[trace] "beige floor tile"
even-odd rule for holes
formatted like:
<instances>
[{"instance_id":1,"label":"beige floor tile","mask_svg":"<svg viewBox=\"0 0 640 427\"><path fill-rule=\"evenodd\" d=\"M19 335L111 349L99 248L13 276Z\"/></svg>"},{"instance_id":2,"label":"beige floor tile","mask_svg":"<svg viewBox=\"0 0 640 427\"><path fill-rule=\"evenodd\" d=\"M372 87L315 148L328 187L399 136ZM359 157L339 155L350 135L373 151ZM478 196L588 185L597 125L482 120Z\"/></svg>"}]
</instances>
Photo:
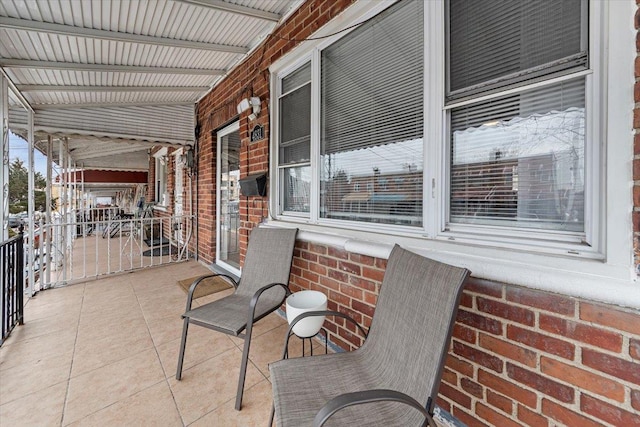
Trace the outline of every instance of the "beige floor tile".
<instances>
[{"instance_id":1,"label":"beige floor tile","mask_svg":"<svg viewBox=\"0 0 640 427\"><path fill-rule=\"evenodd\" d=\"M85 290L84 294L85 298L90 298L99 295L104 295L109 294L116 295L120 294L121 295L133 293L133 287L132 289L129 273L107 277L85 284Z\"/></svg>"},{"instance_id":2,"label":"beige floor tile","mask_svg":"<svg viewBox=\"0 0 640 427\"><path fill-rule=\"evenodd\" d=\"M148 300L139 300L140 307L144 316L147 321L154 321L165 317L174 316L179 318L183 314L185 309L186 297L183 295L168 296L160 295L158 297Z\"/></svg>"},{"instance_id":3,"label":"beige floor tile","mask_svg":"<svg viewBox=\"0 0 640 427\"><path fill-rule=\"evenodd\" d=\"M138 427L147 426L160 426L167 427L183 425L167 383L163 381L159 383L128 397L71 424L71 426L134 426Z\"/></svg>"},{"instance_id":4,"label":"beige floor tile","mask_svg":"<svg viewBox=\"0 0 640 427\"><path fill-rule=\"evenodd\" d=\"M75 377L89 371L127 358L131 356L154 348L151 338L145 325L141 328L117 329L99 338L92 338L78 343L75 351L71 376Z\"/></svg>"},{"instance_id":5,"label":"beige floor tile","mask_svg":"<svg viewBox=\"0 0 640 427\"><path fill-rule=\"evenodd\" d=\"M162 369L156 353L154 349L143 352L71 379L69 383L69 390L62 424L68 424L81 419L97 411L124 399L164 380Z\"/></svg>"},{"instance_id":6,"label":"beige floor tile","mask_svg":"<svg viewBox=\"0 0 640 427\"><path fill-rule=\"evenodd\" d=\"M54 358L59 355L73 352L76 338L76 331L74 327L68 330L55 331L45 335L22 340L21 341L4 343L0 350L0 371L14 367L28 361L37 360L43 358Z\"/></svg>"},{"instance_id":7,"label":"beige floor tile","mask_svg":"<svg viewBox=\"0 0 640 427\"><path fill-rule=\"evenodd\" d=\"M179 316L172 315L167 317L159 319L150 320L147 325L155 346L158 346L163 344L180 338L183 327L183 319Z\"/></svg>"},{"instance_id":8,"label":"beige floor tile","mask_svg":"<svg viewBox=\"0 0 640 427\"><path fill-rule=\"evenodd\" d=\"M239 349L233 348L228 351L193 367L185 371L180 382L171 377L169 380L178 408L185 423L189 424L228 401L235 397L241 358ZM245 390L265 379L252 364L248 365L245 387Z\"/></svg>"},{"instance_id":9,"label":"beige floor tile","mask_svg":"<svg viewBox=\"0 0 640 427\"><path fill-rule=\"evenodd\" d=\"M264 380L259 383L245 390L243 400L242 411L235 411L235 399L231 399L221 406L194 422L190 427L206 427L210 426L225 427L266 426L269 419L272 401L272 393L271 384L268 380Z\"/></svg>"},{"instance_id":10,"label":"beige floor tile","mask_svg":"<svg viewBox=\"0 0 640 427\"><path fill-rule=\"evenodd\" d=\"M136 291L137 298L142 305L146 305L148 302L152 303L161 296L161 300L169 300L173 301L180 300L183 302L179 305L183 307L186 300L186 294L182 288L178 286L177 281L165 278L163 283L159 279L153 283L155 290L140 293Z\"/></svg>"},{"instance_id":11,"label":"beige floor tile","mask_svg":"<svg viewBox=\"0 0 640 427\"><path fill-rule=\"evenodd\" d=\"M77 291L71 292L63 292L60 297L56 296L50 296L49 292L45 291L41 291L32 297L26 295L24 300L25 308L29 307L30 311L36 312L40 310L54 308L58 309L61 307L79 308L83 298L84 285L76 287ZM58 292L67 288L59 288L51 290L52 291Z\"/></svg>"},{"instance_id":12,"label":"beige floor tile","mask_svg":"<svg viewBox=\"0 0 640 427\"><path fill-rule=\"evenodd\" d=\"M180 291L179 293L159 292L152 297L146 298L139 298L138 303L146 319L158 319L170 314L177 313L180 315L185 311L186 295ZM170 312L167 314L161 314L166 311Z\"/></svg>"},{"instance_id":13,"label":"beige floor tile","mask_svg":"<svg viewBox=\"0 0 640 427\"><path fill-rule=\"evenodd\" d=\"M60 383L25 396L21 398L0 406L0 424L4 426L18 426L22 427L31 426L49 426L60 425L67 388L67 381Z\"/></svg>"},{"instance_id":14,"label":"beige floor tile","mask_svg":"<svg viewBox=\"0 0 640 427\"><path fill-rule=\"evenodd\" d=\"M195 365L218 355L234 347L233 343L227 335L201 327L191 325L189 329L185 352L185 358L183 364L183 370L186 370ZM180 338L156 346L166 377L174 377L176 372L180 343Z\"/></svg>"},{"instance_id":15,"label":"beige floor tile","mask_svg":"<svg viewBox=\"0 0 640 427\"><path fill-rule=\"evenodd\" d=\"M82 296L78 297L75 297L70 300L54 301L35 304L30 300L25 306L25 312L24 319L25 323L31 321L50 318L58 316L64 313L69 314L75 313L80 313L82 306ZM46 292L42 292L42 293L46 294Z\"/></svg>"},{"instance_id":16,"label":"beige floor tile","mask_svg":"<svg viewBox=\"0 0 640 427\"><path fill-rule=\"evenodd\" d=\"M3 346L29 339L46 336L46 335L62 331L68 331L77 329L80 316L79 310L70 312L62 311L61 313L48 317L37 319L28 319L23 325L19 325L14 329L9 337L5 342Z\"/></svg>"},{"instance_id":17,"label":"beige floor tile","mask_svg":"<svg viewBox=\"0 0 640 427\"><path fill-rule=\"evenodd\" d=\"M84 300L82 306L82 315L97 315L107 313L125 313L131 310L138 309L139 311L139 306L138 302L135 298L135 294L131 292L132 293L123 295L119 294L99 295Z\"/></svg>"},{"instance_id":18,"label":"beige floor tile","mask_svg":"<svg viewBox=\"0 0 640 427\"><path fill-rule=\"evenodd\" d=\"M28 394L36 392L68 380L71 365L72 353L67 353L50 358L45 354L40 358L25 362L6 370L0 371L0 405L16 400Z\"/></svg>"}]
</instances>

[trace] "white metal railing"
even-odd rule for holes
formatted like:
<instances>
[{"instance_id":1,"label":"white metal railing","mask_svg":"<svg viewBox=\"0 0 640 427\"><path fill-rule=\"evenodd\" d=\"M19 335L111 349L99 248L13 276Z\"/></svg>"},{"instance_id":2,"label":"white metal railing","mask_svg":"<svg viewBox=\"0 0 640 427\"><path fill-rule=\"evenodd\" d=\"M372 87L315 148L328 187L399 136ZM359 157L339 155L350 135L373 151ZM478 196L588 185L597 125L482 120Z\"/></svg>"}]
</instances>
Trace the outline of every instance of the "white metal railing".
<instances>
[{"instance_id":1,"label":"white metal railing","mask_svg":"<svg viewBox=\"0 0 640 427\"><path fill-rule=\"evenodd\" d=\"M42 224L34 233L34 257L26 256L26 268L34 268L34 285L31 292L71 283L91 278L164 264L186 260L190 257L189 245L193 231L193 217L187 215L157 218L141 218L133 214L126 214L110 209L102 212L86 212L54 218L51 224Z\"/></svg>"}]
</instances>

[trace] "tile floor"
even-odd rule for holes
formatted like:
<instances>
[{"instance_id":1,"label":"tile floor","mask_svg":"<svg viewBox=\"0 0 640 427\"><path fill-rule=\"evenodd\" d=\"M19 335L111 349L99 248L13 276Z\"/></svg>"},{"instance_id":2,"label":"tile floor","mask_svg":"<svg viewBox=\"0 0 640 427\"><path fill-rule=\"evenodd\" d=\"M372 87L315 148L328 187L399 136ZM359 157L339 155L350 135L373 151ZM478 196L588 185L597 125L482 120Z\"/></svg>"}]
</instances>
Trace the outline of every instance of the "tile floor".
<instances>
[{"instance_id":1,"label":"tile floor","mask_svg":"<svg viewBox=\"0 0 640 427\"><path fill-rule=\"evenodd\" d=\"M175 381L175 374L182 324L180 316L184 309L186 295L176 282L182 279L208 273L208 269L194 261L189 261L96 280L41 292L26 303L25 324L17 327L0 349L0 426L145 426L267 426L271 404L271 388L267 364L280 358L287 322L275 313L260 321L254 330L242 411L233 410L243 340L191 325L187 347L182 381ZM195 300L195 304L202 304L226 295L231 291L224 291ZM300 346L292 341L291 356L300 356Z\"/></svg>"}]
</instances>

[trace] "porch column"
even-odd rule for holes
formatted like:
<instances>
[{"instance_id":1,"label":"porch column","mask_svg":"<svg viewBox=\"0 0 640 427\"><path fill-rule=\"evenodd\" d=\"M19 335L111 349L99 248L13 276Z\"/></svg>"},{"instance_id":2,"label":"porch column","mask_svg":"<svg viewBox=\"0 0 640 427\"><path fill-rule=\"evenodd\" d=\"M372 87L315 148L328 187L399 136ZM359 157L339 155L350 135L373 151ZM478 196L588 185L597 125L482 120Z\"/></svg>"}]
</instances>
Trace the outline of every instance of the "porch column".
<instances>
[{"instance_id":1,"label":"porch column","mask_svg":"<svg viewBox=\"0 0 640 427\"><path fill-rule=\"evenodd\" d=\"M61 224L57 233L59 233L55 240L59 242L58 250L66 254L66 241L68 216L67 213L67 207L68 197L66 185L66 162L64 150L64 143L63 139L59 139L58 150L60 186L60 203L59 208ZM63 282L66 282L66 263L63 258Z\"/></svg>"},{"instance_id":2,"label":"porch column","mask_svg":"<svg viewBox=\"0 0 640 427\"><path fill-rule=\"evenodd\" d=\"M8 110L8 84L4 74L0 74L0 120L1 124L0 157L0 161L2 166L0 174L0 186L2 197L2 204L0 208L1 237L3 241L8 239L8 230L9 200L8 196L9 190L9 159Z\"/></svg>"},{"instance_id":3,"label":"porch column","mask_svg":"<svg viewBox=\"0 0 640 427\"><path fill-rule=\"evenodd\" d=\"M47 267L45 270L45 288L49 288L51 281L51 265L52 257L51 253L52 247L52 241L54 229L52 226L52 211L51 213L52 195L51 191L52 185L52 168L53 144L52 135L47 135L47 148L46 159L47 163L46 172L46 179L48 184L46 187L45 225L49 227L45 237L45 242L41 242L41 244L46 244L46 260L43 260Z\"/></svg>"},{"instance_id":4,"label":"porch column","mask_svg":"<svg viewBox=\"0 0 640 427\"><path fill-rule=\"evenodd\" d=\"M34 191L34 114L31 110L27 112L28 126L28 133L27 137L28 141L28 164L27 168L28 172L28 204L27 209L29 221L28 222L28 235L27 252L29 255L29 262L27 270L28 280L29 286L27 291L31 297L35 292L35 276L34 272L35 264L35 260L34 229L36 225L34 214L34 206L35 202Z\"/></svg>"}]
</instances>

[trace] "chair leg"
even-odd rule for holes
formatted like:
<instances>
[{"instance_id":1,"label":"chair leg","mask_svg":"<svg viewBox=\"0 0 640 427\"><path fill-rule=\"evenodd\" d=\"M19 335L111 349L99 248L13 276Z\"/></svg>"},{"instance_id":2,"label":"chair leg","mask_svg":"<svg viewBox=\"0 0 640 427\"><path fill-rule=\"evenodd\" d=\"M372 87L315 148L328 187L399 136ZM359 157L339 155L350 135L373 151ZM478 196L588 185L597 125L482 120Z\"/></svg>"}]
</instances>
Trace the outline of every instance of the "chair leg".
<instances>
[{"instance_id":1,"label":"chair leg","mask_svg":"<svg viewBox=\"0 0 640 427\"><path fill-rule=\"evenodd\" d=\"M270 414L270 418L268 426L271 427L273 426L274 417L275 413L275 405L276 404L272 403L271 413Z\"/></svg>"},{"instance_id":2,"label":"chair leg","mask_svg":"<svg viewBox=\"0 0 640 427\"><path fill-rule=\"evenodd\" d=\"M243 394L244 385L246 376L250 346L252 327L251 322L247 327L245 334L245 339L241 365L240 370L238 386L235 405L235 409L239 411L241 409Z\"/></svg>"},{"instance_id":3,"label":"chair leg","mask_svg":"<svg viewBox=\"0 0 640 427\"><path fill-rule=\"evenodd\" d=\"M182 336L177 368L176 375L176 380L181 380L183 365L184 356L187 336L189 323L189 319L185 317L184 322Z\"/></svg>"}]
</instances>

